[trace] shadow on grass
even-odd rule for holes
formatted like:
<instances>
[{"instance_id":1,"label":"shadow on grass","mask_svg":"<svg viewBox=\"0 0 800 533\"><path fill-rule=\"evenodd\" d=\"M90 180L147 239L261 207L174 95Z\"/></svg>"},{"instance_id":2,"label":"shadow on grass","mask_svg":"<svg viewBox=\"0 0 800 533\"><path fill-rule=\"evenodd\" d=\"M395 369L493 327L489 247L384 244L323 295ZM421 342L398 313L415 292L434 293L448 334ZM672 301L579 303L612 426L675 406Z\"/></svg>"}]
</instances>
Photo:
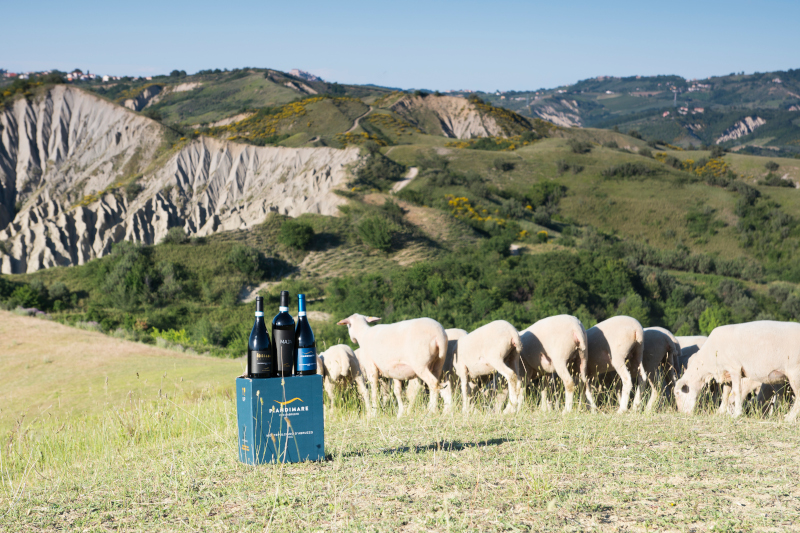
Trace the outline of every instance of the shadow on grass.
<instances>
[{"instance_id":1,"label":"shadow on grass","mask_svg":"<svg viewBox=\"0 0 800 533\"><path fill-rule=\"evenodd\" d=\"M502 438L496 438L470 442L464 442L459 440L439 441L424 445L418 445L402 446L372 451L357 451L342 453L341 457L345 458L354 457L359 457L375 455L392 455L406 453L424 453L434 451L460 451L472 448L482 448L492 446L498 446L508 442L515 442L520 439ZM326 454L326 460L333 460L334 454Z\"/></svg>"}]
</instances>

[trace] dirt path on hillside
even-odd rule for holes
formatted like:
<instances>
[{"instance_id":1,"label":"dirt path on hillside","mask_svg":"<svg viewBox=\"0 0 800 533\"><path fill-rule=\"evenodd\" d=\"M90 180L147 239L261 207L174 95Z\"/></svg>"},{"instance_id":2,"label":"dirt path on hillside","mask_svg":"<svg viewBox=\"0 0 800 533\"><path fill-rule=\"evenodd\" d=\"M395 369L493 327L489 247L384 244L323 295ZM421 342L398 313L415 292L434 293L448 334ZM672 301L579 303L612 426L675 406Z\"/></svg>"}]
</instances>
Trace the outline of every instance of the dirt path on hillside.
<instances>
[{"instance_id":1,"label":"dirt path on hillside","mask_svg":"<svg viewBox=\"0 0 800 533\"><path fill-rule=\"evenodd\" d=\"M403 189L407 185L418 175L418 167L411 167L406 174L403 179L395 183L392 187L392 192L396 193Z\"/></svg>"},{"instance_id":2,"label":"dirt path on hillside","mask_svg":"<svg viewBox=\"0 0 800 533\"><path fill-rule=\"evenodd\" d=\"M346 132L344 133L352 133L359 125L360 120L366 116L375 109L371 106L369 106L369 110L360 116L356 118L354 123L352 127Z\"/></svg>"}]
</instances>

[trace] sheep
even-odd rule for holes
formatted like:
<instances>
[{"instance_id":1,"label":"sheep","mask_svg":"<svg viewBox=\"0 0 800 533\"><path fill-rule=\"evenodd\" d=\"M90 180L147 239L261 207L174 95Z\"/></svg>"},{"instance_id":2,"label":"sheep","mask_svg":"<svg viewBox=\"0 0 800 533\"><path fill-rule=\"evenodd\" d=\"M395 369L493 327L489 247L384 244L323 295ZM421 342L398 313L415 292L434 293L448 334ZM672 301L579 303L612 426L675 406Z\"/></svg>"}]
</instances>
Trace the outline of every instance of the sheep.
<instances>
[{"instance_id":1,"label":"sheep","mask_svg":"<svg viewBox=\"0 0 800 533\"><path fill-rule=\"evenodd\" d=\"M508 381L509 401L505 412L514 412L520 407L521 393L518 377L519 369L519 355L523 349L518 331L507 321L497 320L483 326L457 339L453 365L456 374L459 378L461 385L463 412L467 413L470 408L470 388L469 378L489 375L498 372Z\"/></svg>"},{"instance_id":2,"label":"sheep","mask_svg":"<svg viewBox=\"0 0 800 533\"><path fill-rule=\"evenodd\" d=\"M743 378L760 383L772 384L787 380L795 395L795 402L786 417L786 421L794 421L800 411L800 324L774 321L758 321L715 328L701 349L690 359L686 372L676 384L675 395L679 411L687 414L693 412L698 395L706 383L712 379L720 383L730 381L735 403L733 416L738 417L742 411Z\"/></svg>"},{"instance_id":3,"label":"sheep","mask_svg":"<svg viewBox=\"0 0 800 533\"><path fill-rule=\"evenodd\" d=\"M575 382L569 370L570 363L576 361L579 366L580 379L584 383L586 397L593 412L596 408L588 379L587 335L582 323L575 317L568 315L558 315L542 319L520 332L523 347L521 359L527 382L545 373L549 374L556 373L564 383L565 391L565 402L564 413L570 412L573 404ZM542 388L542 410L549 409L546 388Z\"/></svg>"},{"instance_id":4,"label":"sheep","mask_svg":"<svg viewBox=\"0 0 800 533\"><path fill-rule=\"evenodd\" d=\"M354 381L363 400L368 414L373 412L365 385L361 365L352 348L342 343L331 347L318 355L317 373L323 376L323 386L330 400L331 410L334 410L334 393L336 387L346 385Z\"/></svg>"},{"instance_id":5,"label":"sheep","mask_svg":"<svg viewBox=\"0 0 800 533\"><path fill-rule=\"evenodd\" d=\"M364 351L364 355L370 358L383 376L396 380L394 384L394 391L399 403L398 417L402 416L404 412L401 394L402 390L400 380L406 380L418 377L428 385L430 393L429 406L430 413L436 411L440 390L439 377L432 372L444 365L439 359L445 359L447 354L447 337L441 324L430 318L421 318L385 325L368 326L381 319L377 317L368 317L358 314L354 314L338 322L338 325L346 325L352 342L357 342ZM451 405L451 395L448 387L444 396L444 413L449 412ZM377 389L377 373L373 373L372 380L373 389Z\"/></svg>"},{"instance_id":6,"label":"sheep","mask_svg":"<svg viewBox=\"0 0 800 533\"><path fill-rule=\"evenodd\" d=\"M667 365L670 385L677 381L675 371L680 355L680 344L674 335L666 329L658 327L644 328L644 337L642 365L646 375L648 383L651 389L651 396L644 410L649 412L656 403L660 395L656 382L657 370L663 365Z\"/></svg>"},{"instance_id":7,"label":"sheep","mask_svg":"<svg viewBox=\"0 0 800 533\"><path fill-rule=\"evenodd\" d=\"M439 376L443 384L440 394L444 397L447 393L444 388L450 388L453 366L453 359L457 344L458 339L469 334L466 330L454 328L444 330L448 340L448 349L446 359L439 359L440 364L434 370L434 375ZM413 407L419 392L422 386L421 381L417 378L408 381L406 392L406 396L409 406Z\"/></svg>"},{"instance_id":8,"label":"sheep","mask_svg":"<svg viewBox=\"0 0 800 533\"><path fill-rule=\"evenodd\" d=\"M631 374L628 368L628 364L634 369L638 369L638 375L633 407L637 408L641 401L641 391L642 383L646 378L642 365L644 332L641 325L636 319L626 316L615 316L604 321L587 330L588 352L588 374L590 378L608 372L613 368L618 374L622 382L619 413L627 412L630 393L633 387Z\"/></svg>"},{"instance_id":9,"label":"sheep","mask_svg":"<svg viewBox=\"0 0 800 533\"><path fill-rule=\"evenodd\" d=\"M676 338L680 346L681 353L676 370L677 370L679 377L684 372L690 358L700 349L707 339L709 337L703 336L678 336Z\"/></svg>"}]
</instances>

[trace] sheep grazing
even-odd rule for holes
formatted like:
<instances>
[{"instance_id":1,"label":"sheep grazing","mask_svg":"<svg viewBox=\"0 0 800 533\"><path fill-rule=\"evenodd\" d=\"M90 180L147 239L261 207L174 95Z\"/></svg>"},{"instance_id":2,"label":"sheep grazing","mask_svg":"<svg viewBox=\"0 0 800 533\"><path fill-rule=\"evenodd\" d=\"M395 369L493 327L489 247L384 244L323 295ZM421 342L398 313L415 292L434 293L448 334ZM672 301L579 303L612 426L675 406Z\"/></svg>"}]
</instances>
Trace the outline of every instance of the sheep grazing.
<instances>
[{"instance_id":1,"label":"sheep grazing","mask_svg":"<svg viewBox=\"0 0 800 533\"><path fill-rule=\"evenodd\" d=\"M559 315L542 319L519 333L523 346L521 360L526 378L526 382L542 375L555 373L561 378L565 388L565 399L564 414L572 410L575 382L569 370L570 363L578 363L580 377L585 387L587 399L592 410L596 409L588 378L587 333L579 319L569 315ZM546 388L542 388L542 409L549 409Z\"/></svg>"},{"instance_id":2,"label":"sheep grazing","mask_svg":"<svg viewBox=\"0 0 800 533\"><path fill-rule=\"evenodd\" d=\"M519 369L518 360L523 346L516 328L506 321L498 320L485 325L464 336L457 339L453 366L461 384L463 411L468 413L470 406L470 387L469 378L489 375L498 372L508 381L509 401L505 411L514 413L520 406L522 397L518 377Z\"/></svg>"},{"instance_id":3,"label":"sheep grazing","mask_svg":"<svg viewBox=\"0 0 800 533\"><path fill-rule=\"evenodd\" d=\"M680 345L676 337L666 329L658 327L644 328L644 337L642 365L646 375L648 383L651 389L651 395L644 411L650 411L656 403L660 395L660 391L656 381L659 368L666 367L670 384L674 384L677 379L675 372L676 365L679 364L680 350Z\"/></svg>"},{"instance_id":4,"label":"sheep grazing","mask_svg":"<svg viewBox=\"0 0 800 533\"><path fill-rule=\"evenodd\" d=\"M689 361L686 372L676 384L675 393L678 409L684 413L692 413L699 394L706 383L712 378L721 384L730 381L735 403L733 416L738 416L742 413L743 378L763 384L779 383L787 379L795 395L795 402L786 417L787 422L795 420L800 410L800 324L774 321L758 321L747 323L716 327L703 346Z\"/></svg>"},{"instance_id":5,"label":"sheep grazing","mask_svg":"<svg viewBox=\"0 0 800 533\"><path fill-rule=\"evenodd\" d=\"M677 370L679 377L685 370L689 360L702 346L704 344L708 337L704 336L680 336L676 338L679 344L681 353L676 370Z\"/></svg>"},{"instance_id":6,"label":"sheep grazing","mask_svg":"<svg viewBox=\"0 0 800 533\"><path fill-rule=\"evenodd\" d=\"M437 322L429 318L421 318L385 325L368 326L381 319L374 317L366 317L358 313L338 322L339 325L346 325L352 341L358 343L366 356L370 358L383 376L395 380L394 389L399 404L398 417L402 416L404 409L401 396L401 381L419 377L428 387L430 392L429 411L436 412L440 390L439 377L433 373L444 365L439 359L446 359L448 343L444 328ZM449 388L445 388L444 401L444 411L448 412L451 406L451 397ZM375 372L372 377L373 391L378 389L378 376Z\"/></svg>"},{"instance_id":7,"label":"sheep grazing","mask_svg":"<svg viewBox=\"0 0 800 533\"><path fill-rule=\"evenodd\" d=\"M334 410L334 397L335 389L355 382L358 390L364 402L367 413L373 414L365 384L360 362L351 348L343 343L331 347L324 352L318 355L317 373L323 376L323 386L330 399L331 410Z\"/></svg>"},{"instance_id":8,"label":"sheep grazing","mask_svg":"<svg viewBox=\"0 0 800 533\"><path fill-rule=\"evenodd\" d=\"M638 369L638 375L633 407L637 408L641 402L641 391L642 383L646 378L642 365L644 332L639 322L635 318L624 316L615 316L604 321L587 330L588 352L588 374L590 378L608 372L613 368L620 377L622 384L619 413L627 411L630 394L633 384L629 368Z\"/></svg>"}]
</instances>

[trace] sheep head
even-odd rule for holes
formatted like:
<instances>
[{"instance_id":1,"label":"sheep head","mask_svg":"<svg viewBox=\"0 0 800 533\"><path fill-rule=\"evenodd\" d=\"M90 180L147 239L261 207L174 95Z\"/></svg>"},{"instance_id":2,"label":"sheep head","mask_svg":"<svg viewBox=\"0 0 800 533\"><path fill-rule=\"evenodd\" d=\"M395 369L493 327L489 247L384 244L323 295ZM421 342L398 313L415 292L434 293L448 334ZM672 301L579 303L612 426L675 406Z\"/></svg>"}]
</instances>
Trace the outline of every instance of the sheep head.
<instances>
[{"instance_id":1,"label":"sheep head","mask_svg":"<svg viewBox=\"0 0 800 533\"><path fill-rule=\"evenodd\" d=\"M702 358L696 356L702 352L699 352L689 360L686 372L683 375L675 384L674 392L678 411L687 414L689 414L693 412L697 399L704 386L710 381L712 377L705 364Z\"/></svg>"},{"instance_id":2,"label":"sheep head","mask_svg":"<svg viewBox=\"0 0 800 533\"><path fill-rule=\"evenodd\" d=\"M336 325L343 325L348 327L348 331L352 342L359 343L356 337L357 333L352 328L365 327L370 323L379 321L380 317L369 317L358 314L354 314L349 317L339 321Z\"/></svg>"}]
</instances>

